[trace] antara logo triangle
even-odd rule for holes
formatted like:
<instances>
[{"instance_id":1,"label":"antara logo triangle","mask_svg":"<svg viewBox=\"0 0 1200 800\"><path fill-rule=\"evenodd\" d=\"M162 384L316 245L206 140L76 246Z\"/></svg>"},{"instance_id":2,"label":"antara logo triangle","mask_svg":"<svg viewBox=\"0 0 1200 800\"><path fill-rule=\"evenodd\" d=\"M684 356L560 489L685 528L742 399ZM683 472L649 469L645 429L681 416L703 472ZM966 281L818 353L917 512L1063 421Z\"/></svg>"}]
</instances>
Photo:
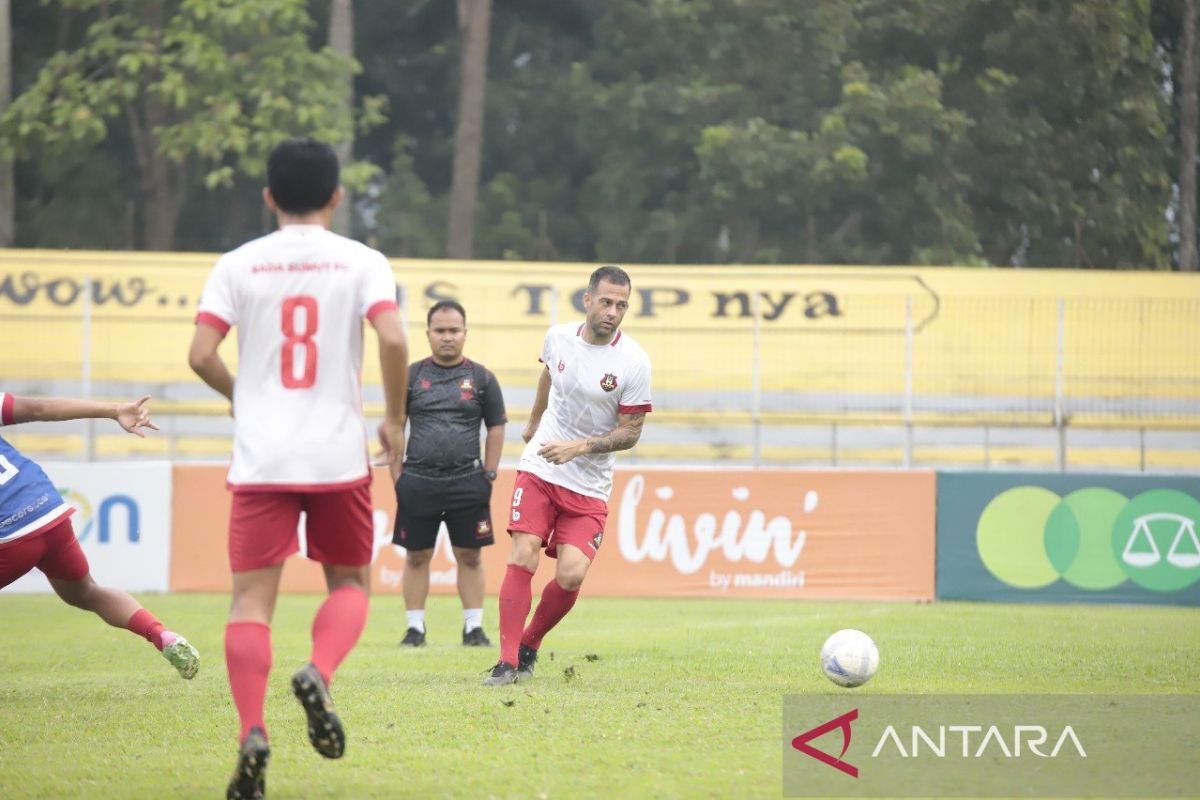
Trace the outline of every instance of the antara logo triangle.
<instances>
[{"instance_id":1,"label":"antara logo triangle","mask_svg":"<svg viewBox=\"0 0 1200 800\"><path fill-rule=\"evenodd\" d=\"M855 778L858 778L858 769L842 759L851 744L851 723L858 718L858 708L828 721L795 737L791 743L793 748ZM843 736L843 744L841 752L835 757L810 745L810 741L817 739L835 729L841 729Z\"/></svg>"}]
</instances>

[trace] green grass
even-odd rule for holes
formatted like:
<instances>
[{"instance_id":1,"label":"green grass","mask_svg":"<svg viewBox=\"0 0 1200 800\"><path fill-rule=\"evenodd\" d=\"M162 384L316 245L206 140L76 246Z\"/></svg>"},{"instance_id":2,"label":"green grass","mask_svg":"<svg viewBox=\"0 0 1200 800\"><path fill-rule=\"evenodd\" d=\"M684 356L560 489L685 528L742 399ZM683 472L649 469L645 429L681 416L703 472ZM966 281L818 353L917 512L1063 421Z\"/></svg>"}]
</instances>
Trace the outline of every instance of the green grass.
<instances>
[{"instance_id":1,"label":"green grass","mask_svg":"<svg viewBox=\"0 0 1200 800\"><path fill-rule=\"evenodd\" d=\"M374 798L779 797L781 790L781 700L786 694L834 691L816 666L823 638L840 627L858 627L872 634L881 648L881 669L859 693L1195 693L1200 685L1200 617L1196 609L939 603L930 605L767 601L629 600L584 597L566 621L545 640L535 680L495 690L479 685L496 652L461 648L458 598L430 599L430 646L405 652L396 647L404 628L403 602L394 596L374 599L368 629L334 681L333 694L347 728L348 752L340 762L325 762L308 746L301 710L288 689L291 672L308 658L310 622L320 597L282 596L273 628L275 654L266 710L273 752L268 778L269 798ZM147 643L46 596L0 595L0 798L210 798L222 796L235 758L237 723L225 679L222 638L228 598L214 595L149 596L142 599L167 625L185 634L202 651L202 668L196 680L185 683ZM496 639L495 599L490 598L484 627Z\"/></svg>"}]
</instances>

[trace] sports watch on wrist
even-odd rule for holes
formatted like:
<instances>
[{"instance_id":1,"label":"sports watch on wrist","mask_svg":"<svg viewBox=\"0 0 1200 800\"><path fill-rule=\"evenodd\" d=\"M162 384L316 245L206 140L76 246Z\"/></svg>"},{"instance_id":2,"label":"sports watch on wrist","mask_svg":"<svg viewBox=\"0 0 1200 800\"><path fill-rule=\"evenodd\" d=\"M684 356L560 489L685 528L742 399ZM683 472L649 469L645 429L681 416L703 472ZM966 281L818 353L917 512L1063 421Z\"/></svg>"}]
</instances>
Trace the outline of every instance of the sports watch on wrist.
<instances>
[{"instance_id":1,"label":"sports watch on wrist","mask_svg":"<svg viewBox=\"0 0 1200 800\"><path fill-rule=\"evenodd\" d=\"M493 483L497 478L497 472L494 470L485 470L484 473L485 478Z\"/></svg>"}]
</instances>

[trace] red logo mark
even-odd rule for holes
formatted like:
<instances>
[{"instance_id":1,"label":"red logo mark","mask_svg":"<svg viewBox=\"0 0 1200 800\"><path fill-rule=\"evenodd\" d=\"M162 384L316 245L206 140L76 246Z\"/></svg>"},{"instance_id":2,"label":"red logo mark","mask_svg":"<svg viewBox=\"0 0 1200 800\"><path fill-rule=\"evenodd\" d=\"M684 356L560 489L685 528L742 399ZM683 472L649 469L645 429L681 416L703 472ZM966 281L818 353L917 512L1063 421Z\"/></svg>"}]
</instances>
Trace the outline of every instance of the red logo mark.
<instances>
[{"instance_id":1,"label":"red logo mark","mask_svg":"<svg viewBox=\"0 0 1200 800\"><path fill-rule=\"evenodd\" d=\"M562 373L565 369L565 362L561 360L557 364L557 372Z\"/></svg>"},{"instance_id":2,"label":"red logo mark","mask_svg":"<svg viewBox=\"0 0 1200 800\"><path fill-rule=\"evenodd\" d=\"M851 742L851 723L858 718L858 709L854 709L821 725L803 733L793 739L791 743L793 748L855 778L858 778L858 768L842 760ZM843 736L843 746L840 754L836 757L815 748L808 744L811 740L816 739L835 729L841 729Z\"/></svg>"},{"instance_id":3,"label":"red logo mark","mask_svg":"<svg viewBox=\"0 0 1200 800\"><path fill-rule=\"evenodd\" d=\"M431 382L427 379L422 379L420 382L421 388L424 390L429 390L431 387Z\"/></svg>"},{"instance_id":4,"label":"red logo mark","mask_svg":"<svg viewBox=\"0 0 1200 800\"><path fill-rule=\"evenodd\" d=\"M603 390L607 392L611 392L617 388L617 377L611 373L605 373L600 381L600 385Z\"/></svg>"}]
</instances>

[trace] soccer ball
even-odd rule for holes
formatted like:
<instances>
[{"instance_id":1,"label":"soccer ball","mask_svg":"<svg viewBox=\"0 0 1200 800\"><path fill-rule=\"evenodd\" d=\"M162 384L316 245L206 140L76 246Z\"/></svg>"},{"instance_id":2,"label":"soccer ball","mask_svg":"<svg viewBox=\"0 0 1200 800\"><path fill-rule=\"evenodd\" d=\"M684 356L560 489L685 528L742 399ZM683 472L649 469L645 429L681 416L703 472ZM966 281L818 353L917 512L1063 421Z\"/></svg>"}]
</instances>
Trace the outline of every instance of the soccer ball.
<instances>
[{"instance_id":1,"label":"soccer ball","mask_svg":"<svg viewBox=\"0 0 1200 800\"><path fill-rule=\"evenodd\" d=\"M877 671L879 663L879 651L873 640L863 632L853 629L844 629L836 632L827 639L821 650L820 659L823 672L833 683L847 688L860 686L868 681Z\"/></svg>"}]
</instances>

